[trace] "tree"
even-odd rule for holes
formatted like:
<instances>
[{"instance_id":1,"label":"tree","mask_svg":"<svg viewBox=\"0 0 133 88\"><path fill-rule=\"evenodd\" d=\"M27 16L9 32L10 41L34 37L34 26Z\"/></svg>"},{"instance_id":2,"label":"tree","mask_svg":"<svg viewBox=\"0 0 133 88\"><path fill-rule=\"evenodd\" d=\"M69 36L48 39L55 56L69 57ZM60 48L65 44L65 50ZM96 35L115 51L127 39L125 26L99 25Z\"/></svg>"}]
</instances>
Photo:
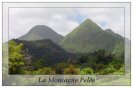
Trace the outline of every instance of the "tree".
<instances>
[{"instance_id":1,"label":"tree","mask_svg":"<svg viewBox=\"0 0 133 88\"><path fill-rule=\"evenodd\" d=\"M88 56L86 56L82 55L79 59L79 63L83 64L87 62L89 60Z\"/></svg>"},{"instance_id":2,"label":"tree","mask_svg":"<svg viewBox=\"0 0 133 88\"><path fill-rule=\"evenodd\" d=\"M23 44L21 43L22 44L18 44L14 41L12 40L10 41L9 42L9 74L17 74L21 73L21 69L24 64L24 58L23 60L24 56L22 53Z\"/></svg>"},{"instance_id":3,"label":"tree","mask_svg":"<svg viewBox=\"0 0 133 88\"><path fill-rule=\"evenodd\" d=\"M92 69L89 67L81 69L80 74L83 75L93 74L93 69Z\"/></svg>"},{"instance_id":4,"label":"tree","mask_svg":"<svg viewBox=\"0 0 133 88\"><path fill-rule=\"evenodd\" d=\"M44 67L46 62L45 61L44 59L37 59L37 61L36 59L34 63L32 62L35 69L38 69Z\"/></svg>"},{"instance_id":5,"label":"tree","mask_svg":"<svg viewBox=\"0 0 133 88\"><path fill-rule=\"evenodd\" d=\"M97 60L96 61L97 63L98 64L108 64L113 61L114 57L114 56L111 52L107 52L103 49L101 49L97 51L97 56L96 54L97 58L96 56Z\"/></svg>"},{"instance_id":6,"label":"tree","mask_svg":"<svg viewBox=\"0 0 133 88\"><path fill-rule=\"evenodd\" d=\"M44 67L36 71L33 71L32 74L42 75L46 74L44 75L55 75L55 71L49 67Z\"/></svg>"},{"instance_id":7,"label":"tree","mask_svg":"<svg viewBox=\"0 0 133 88\"><path fill-rule=\"evenodd\" d=\"M105 56L105 50L101 49L99 49L96 53L96 55L97 61L95 62L100 63L104 63L105 61L104 62Z\"/></svg>"},{"instance_id":8,"label":"tree","mask_svg":"<svg viewBox=\"0 0 133 88\"><path fill-rule=\"evenodd\" d=\"M56 65L54 67L56 71L56 74L63 74L64 69L69 65L67 62L61 62L63 63L59 63Z\"/></svg>"},{"instance_id":9,"label":"tree","mask_svg":"<svg viewBox=\"0 0 133 88\"><path fill-rule=\"evenodd\" d=\"M79 74L79 69L75 68L73 65L69 65L68 67L64 69L64 74L74 75L72 74L76 75L74 74Z\"/></svg>"},{"instance_id":10,"label":"tree","mask_svg":"<svg viewBox=\"0 0 133 88\"><path fill-rule=\"evenodd\" d=\"M104 74L110 74L116 71L113 66L114 65L110 64L107 66L108 67L104 69L99 73Z\"/></svg>"}]
</instances>

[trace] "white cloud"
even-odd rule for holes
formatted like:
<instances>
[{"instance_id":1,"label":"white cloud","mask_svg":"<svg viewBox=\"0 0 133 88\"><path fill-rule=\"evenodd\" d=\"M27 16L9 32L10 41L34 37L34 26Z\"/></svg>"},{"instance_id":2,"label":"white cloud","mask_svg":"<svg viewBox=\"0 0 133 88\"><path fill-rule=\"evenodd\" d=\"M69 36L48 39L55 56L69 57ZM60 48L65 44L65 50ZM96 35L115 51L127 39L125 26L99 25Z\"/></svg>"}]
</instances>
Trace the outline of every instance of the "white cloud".
<instances>
[{"instance_id":1,"label":"white cloud","mask_svg":"<svg viewBox=\"0 0 133 88\"><path fill-rule=\"evenodd\" d=\"M76 21L70 21L62 19L60 19L60 21L59 19L57 23L57 20L51 20L47 25L53 29L56 30L57 33L64 35L68 34L71 30L72 32L72 28L73 29L79 25Z\"/></svg>"},{"instance_id":2,"label":"white cloud","mask_svg":"<svg viewBox=\"0 0 133 88\"><path fill-rule=\"evenodd\" d=\"M80 9L81 12L80 13L84 15L85 15L89 16L87 17L93 20L95 22L103 29L110 29L119 34L123 36L124 36L124 8L89 8L87 12L87 9ZM105 24L107 25L103 27L101 24L103 22L107 23Z\"/></svg>"},{"instance_id":3,"label":"white cloud","mask_svg":"<svg viewBox=\"0 0 133 88\"><path fill-rule=\"evenodd\" d=\"M9 21L10 23L9 27L10 39L13 38L17 38L23 35L29 31L33 26L38 25L46 25L52 28L53 30L62 35L66 35L67 34L71 31L80 24L79 23L75 18L76 17L84 16L91 19L98 24L101 28L106 29L110 28L111 29L115 32L123 36L124 34L124 12L122 8L10 8L10 17ZM102 23L106 23L104 26L100 24ZM77 11L79 15L80 14L79 16L77 15Z\"/></svg>"}]
</instances>

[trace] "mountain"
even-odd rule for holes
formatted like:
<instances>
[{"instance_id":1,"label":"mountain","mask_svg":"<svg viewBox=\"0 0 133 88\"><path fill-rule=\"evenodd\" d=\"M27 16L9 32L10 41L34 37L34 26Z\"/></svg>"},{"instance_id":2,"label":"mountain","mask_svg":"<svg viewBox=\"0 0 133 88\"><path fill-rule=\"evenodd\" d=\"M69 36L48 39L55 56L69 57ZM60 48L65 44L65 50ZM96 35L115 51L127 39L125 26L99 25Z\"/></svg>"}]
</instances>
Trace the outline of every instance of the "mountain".
<instances>
[{"instance_id":1,"label":"mountain","mask_svg":"<svg viewBox=\"0 0 133 88\"><path fill-rule=\"evenodd\" d=\"M27 58L37 61L37 59L42 59L46 61L47 63L47 65L53 65L60 62L64 61L71 58L72 56L73 58L73 54L67 52L62 48L51 40L49 39L40 40L32 41L27 41L23 40L13 39L13 41L14 41L18 44L23 43L24 46L23 51L24 52L26 56L25 59Z\"/></svg>"},{"instance_id":2,"label":"mountain","mask_svg":"<svg viewBox=\"0 0 133 88\"><path fill-rule=\"evenodd\" d=\"M73 53L81 52L79 53L93 52L99 49L113 50L114 49L120 45L124 48L124 38L123 38L119 35L115 33L110 29L105 30L105 31L101 29L98 25L91 20L89 19L86 20L77 27L74 30L64 37L64 38L60 43L61 46L66 50L70 52L75 52Z\"/></svg>"},{"instance_id":3,"label":"mountain","mask_svg":"<svg viewBox=\"0 0 133 88\"><path fill-rule=\"evenodd\" d=\"M121 38L123 37L121 36L120 35L115 33L111 30L111 29L107 29L104 31L116 37Z\"/></svg>"},{"instance_id":4,"label":"mountain","mask_svg":"<svg viewBox=\"0 0 133 88\"><path fill-rule=\"evenodd\" d=\"M56 43L58 43L62 40L63 36L59 34L54 31L49 27L44 25L36 25L38 26L34 26L28 33L24 35L17 39L22 40L24 40L31 41L45 39L50 39Z\"/></svg>"}]
</instances>

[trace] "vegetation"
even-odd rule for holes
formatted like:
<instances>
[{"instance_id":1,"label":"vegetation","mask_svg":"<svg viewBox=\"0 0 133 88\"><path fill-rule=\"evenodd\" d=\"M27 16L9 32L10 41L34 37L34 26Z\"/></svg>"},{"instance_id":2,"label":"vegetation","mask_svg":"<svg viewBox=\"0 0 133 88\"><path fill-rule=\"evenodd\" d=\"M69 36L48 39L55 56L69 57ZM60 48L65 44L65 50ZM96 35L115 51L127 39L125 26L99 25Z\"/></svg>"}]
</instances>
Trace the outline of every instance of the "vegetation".
<instances>
[{"instance_id":1,"label":"vegetation","mask_svg":"<svg viewBox=\"0 0 133 88\"><path fill-rule=\"evenodd\" d=\"M28 33L24 35L19 38L20 40L24 40L33 41L43 39L50 39L55 42L57 43L61 41L63 37L62 35L58 34L49 27L44 25L36 25L38 26L34 26Z\"/></svg>"},{"instance_id":2,"label":"vegetation","mask_svg":"<svg viewBox=\"0 0 133 88\"><path fill-rule=\"evenodd\" d=\"M88 67L86 68L81 69L80 74L83 75L89 75L93 74L93 69L92 69Z\"/></svg>"},{"instance_id":3,"label":"vegetation","mask_svg":"<svg viewBox=\"0 0 133 88\"><path fill-rule=\"evenodd\" d=\"M31 59L33 56L29 59L27 59L25 58L31 56L29 55L27 54L31 54L23 48L25 48L25 42L24 44L20 43L17 43L13 40L9 42L9 73L12 74L31 74L38 75L36 74L46 75L63 74L70 75L74 75L78 74L82 75L101 74L123 74L124 72L124 63L122 60L124 59L123 55L125 54L123 53L122 52L120 56L119 54L119 57L110 51L107 51L103 49L100 49L92 53L80 53L74 55L76 56L74 60L66 59L68 58L63 59L64 61L59 60L58 63L50 64L49 64L51 60L48 60L44 58L40 58L42 59L36 57L36 59ZM45 53L44 57L46 55ZM122 59L117 59L120 58Z\"/></svg>"},{"instance_id":4,"label":"vegetation","mask_svg":"<svg viewBox=\"0 0 133 88\"><path fill-rule=\"evenodd\" d=\"M9 44L9 73L12 74L17 74L21 73L22 67L24 64L24 55L22 53L23 44L21 44L17 45L14 41L10 41Z\"/></svg>"},{"instance_id":5,"label":"vegetation","mask_svg":"<svg viewBox=\"0 0 133 88\"><path fill-rule=\"evenodd\" d=\"M95 51L101 48L107 50L113 50L114 48L118 48L115 46L119 46L119 48L124 49L124 41L123 37L117 34L112 31L109 31L109 29L105 30L103 30L95 23L91 20L89 19L87 19L77 27L71 32L64 37L60 43L60 44L63 48L69 52L75 53L79 52L77 53L90 53ZM119 51L118 52L119 54Z\"/></svg>"},{"instance_id":6,"label":"vegetation","mask_svg":"<svg viewBox=\"0 0 133 88\"><path fill-rule=\"evenodd\" d=\"M124 73L124 38L121 36L115 33L109 29L105 30L103 30L95 23L91 20L87 19L77 27L70 33L64 37L58 34L48 27L43 25L39 25L32 28L27 34L23 36L18 39L14 39L10 41L9 42L9 73L12 74L42 74L46 75L53 74L67 74L65 75L73 74L71 75L78 74L84 74L82 75L89 74L116 74L120 73L120 74Z\"/></svg>"},{"instance_id":7,"label":"vegetation","mask_svg":"<svg viewBox=\"0 0 133 88\"><path fill-rule=\"evenodd\" d=\"M64 74L72 75L77 74L79 74L79 69L75 68L73 65L69 65L68 67L64 69Z\"/></svg>"}]
</instances>

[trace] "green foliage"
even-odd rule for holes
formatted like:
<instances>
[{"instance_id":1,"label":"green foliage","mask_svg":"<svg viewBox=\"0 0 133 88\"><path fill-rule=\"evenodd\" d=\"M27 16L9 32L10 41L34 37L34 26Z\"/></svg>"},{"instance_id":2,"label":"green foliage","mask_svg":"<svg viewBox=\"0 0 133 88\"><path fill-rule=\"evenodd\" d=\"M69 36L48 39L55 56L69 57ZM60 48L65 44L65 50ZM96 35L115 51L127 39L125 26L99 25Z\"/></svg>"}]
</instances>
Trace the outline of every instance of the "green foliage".
<instances>
[{"instance_id":1,"label":"green foliage","mask_svg":"<svg viewBox=\"0 0 133 88\"><path fill-rule=\"evenodd\" d=\"M44 59L39 59L35 61L33 65L35 69L41 68L45 66L46 63Z\"/></svg>"},{"instance_id":2,"label":"green foliage","mask_svg":"<svg viewBox=\"0 0 133 88\"><path fill-rule=\"evenodd\" d=\"M57 64L64 61L64 60L69 58L70 56L70 59L73 54L71 54L67 52L57 44L52 41L49 39L41 40L31 41L27 41L15 39L13 40L18 43L19 45L19 43L23 43L24 45L24 51L26 51L27 49L29 56L33 57L32 58L33 61L34 59L33 63L37 61L38 60L42 59L46 61L44 61L45 63L45 65L49 66ZM27 52L24 52L25 56L27 53Z\"/></svg>"},{"instance_id":3,"label":"green foliage","mask_svg":"<svg viewBox=\"0 0 133 88\"><path fill-rule=\"evenodd\" d=\"M112 64L109 64L106 69L103 70L99 73L102 74L110 74L116 71L113 66Z\"/></svg>"},{"instance_id":4,"label":"green foliage","mask_svg":"<svg viewBox=\"0 0 133 88\"><path fill-rule=\"evenodd\" d=\"M93 74L93 69L92 69L89 67L81 69L80 74L83 75Z\"/></svg>"},{"instance_id":5,"label":"green foliage","mask_svg":"<svg viewBox=\"0 0 133 88\"><path fill-rule=\"evenodd\" d=\"M18 44L13 41L9 41L9 74L17 74L21 73L21 69L24 64L24 60L23 59L24 57L22 53L23 44L21 43L22 44Z\"/></svg>"},{"instance_id":6,"label":"green foliage","mask_svg":"<svg viewBox=\"0 0 133 88\"><path fill-rule=\"evenodd\" d=\"M68 67L69 64L67 62L64 62L60 63L54 66L56 73L57 74L63 74L65 68Z\"/></svg>"},{"instance_id":7,"label":"green foliage","mask_svg":"<svg viewBox=\"0 0 133 88\"><path fill-rule=\"evenodd\" d=\"M102 70L103 69L107 67L103 64L98 64L94 63L92 66L92 68L94 71L96 73Z\"/></svg>"},{"instance_id":8,"label":"green foliage","mask_svg":"<svg viewBox=\"0 0 133 88\"><path fill-rule=\"evenodd\" d=\"M79 59L79 63L84 64L82 63L86 63L89 59L89 57L82 55Z\"/></svg>"},{"instance_id":9,"label":"green foliage","mask_svg":"<svg viewBox=\"0 0 133 88\"><path fill-rule=\"evenodd\" d=\"M79 69L75 68L73 65L69 65L68 67L64 69L64 74L74 75L79 74Z\"/></svg>"},{"instance_id":10,"label":"green foliage","mask_svg":"<svg viewBox=\"0 0 133 88\"><path fill-rule=\"evenodd\" d=\"M50 40L45 40L31 41L27 41L15 40L15 42L13 41L10 42L10 73L13 74L47 74L45 75L54 74L64 74L68 75L75 74L73 75L80 74L84 74L82 75L89 74L107 74L124 73L123 65L124 65L123 59L124 57L123 53L118 55L118 56L111 52L104 49L100 49L92 53L79 53L73 54L69 53L64 50L59 46L54 43ZM23 60L24 56L31 56L29 57L31 58ZM23 43L24 45L24 50L23 47ZM13 61L13 60L17 60L18 61ZM23 48L23 52L22 54L22 50ZM17 64L17 65L14 64L18 63ZM18 43L15 43L16 42ZM26 52L27 51L29 52ZM12 65L13 64L15 65ZM79 70L80 69L82 70Z\"/></svg>"},{"instance_id":11,"label":"green foliage","mask_svg":"<svg viewBox=\"0 0 133 88\"><path fill-rule=\"evenodd\" d=\"M32 74L36 74L39 75L37 74L42 75L54 75L55 73L55 71L49 67L44 67L36 71L33 71Z\"/></svg>"},{"instance_id":12,"label":"green foliage","mask_svg":"<svg viewBox=\"0 0 133 88\"><path fill-rule=\"evenodd\" d=\"M105 53L107 52L103 49L101 49L97 51L96 54L97 58L96 56L97 60L96 62L99 64L99 63L102 64L108 64L108 63L113 61L114 57L113 58L114 55L110 53L112 52L110 52Z\"/></svg>"},{"instance_id":13,"label":"green foliage","mask_svg":"<svg viewBox=\"0 0 133 88\"><path fill-rule=\"evenodd\" d=\"M119 70L119 72L124 73L125 73L125 68L123 64Z\"/></svg>"}]
</instances>

